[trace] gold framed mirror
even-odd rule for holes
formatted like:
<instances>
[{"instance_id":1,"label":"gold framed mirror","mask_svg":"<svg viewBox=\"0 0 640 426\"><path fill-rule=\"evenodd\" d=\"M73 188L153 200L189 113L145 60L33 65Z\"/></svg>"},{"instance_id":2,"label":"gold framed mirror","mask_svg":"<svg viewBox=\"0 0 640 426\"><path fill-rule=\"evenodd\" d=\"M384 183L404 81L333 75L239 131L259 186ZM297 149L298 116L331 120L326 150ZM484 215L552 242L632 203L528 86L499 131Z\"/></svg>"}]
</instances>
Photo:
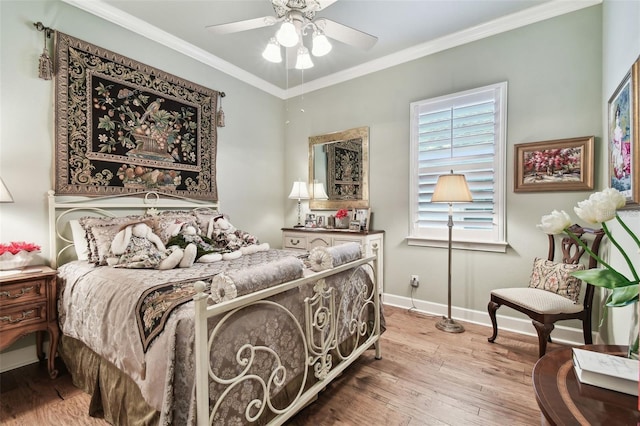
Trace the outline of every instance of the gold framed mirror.
<instances>
[{"instance_id":1,"label":"gold framed mirror","mask_svg":"<svg viewBox=\"0 0 640 426\"><path fill-rule=\"evenodd\" d=\"M343 131L309 137L309 160L310 198L310 208L318 210L330 210L360 208L369 208L369 127L360 127Z\"/></svg>"}]
</instances>

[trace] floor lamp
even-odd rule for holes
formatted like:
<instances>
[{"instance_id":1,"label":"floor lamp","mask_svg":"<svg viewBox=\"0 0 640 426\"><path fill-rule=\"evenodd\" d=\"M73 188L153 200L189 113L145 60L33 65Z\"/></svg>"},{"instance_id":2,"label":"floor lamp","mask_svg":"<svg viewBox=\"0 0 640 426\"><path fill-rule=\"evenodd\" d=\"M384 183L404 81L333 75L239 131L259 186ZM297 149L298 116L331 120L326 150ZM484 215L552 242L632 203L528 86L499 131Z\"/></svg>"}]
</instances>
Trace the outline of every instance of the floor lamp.
<instances>
[{"instance_id":1,"label":"floor lamp","mask_svg":"<svg viewBox=\"0 0 640 426\"><path fill-rule=\"evenodd\" d=\"M288 197L290 199L297 199L298 223L294 227L296 228L305 226L301 222L301 200L305 200L309 199L309 195L306 182L301 181L297 181L293 183L292 189Z\"/></svg>"},{"instance_id":2,"label":"floor lamp","mask_svg":"<svg viewBox=\"0 0 640 426\"><path fill-rule=\"evenodd\" d=\"M452 215L453 211L452 204L459 202L472 202L472 196L469 189L464 175L460 174L454 174L452 169L450 174L439 176L434 191L431 202L444 202L448 203L448 293L448 308L447 317L443 317L436 325L438 329L446 332L457 333L464 332L464 327L451 318L451 273L452 235L453 219Z\"/></svg>"}]
</instances>

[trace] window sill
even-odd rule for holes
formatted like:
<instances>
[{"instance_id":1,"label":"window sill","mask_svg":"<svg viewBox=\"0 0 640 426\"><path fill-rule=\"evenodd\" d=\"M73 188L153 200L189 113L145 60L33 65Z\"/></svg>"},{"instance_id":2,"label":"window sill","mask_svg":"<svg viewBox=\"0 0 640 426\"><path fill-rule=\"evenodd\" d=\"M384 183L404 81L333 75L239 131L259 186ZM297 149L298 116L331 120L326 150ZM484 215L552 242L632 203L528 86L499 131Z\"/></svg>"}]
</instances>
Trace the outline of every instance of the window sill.
<instances>
[{"instance_id":1,"label":"window sill","mask_svg":"<svg viewBox=\"0 0 640 426\"><path fill-rule=\"evenodd\" d=\"M452 241L452 248L457 249L478 251L497 252L505 253L508 246L508 242L463 241ZM406 239L408 245L411 246L433 247L440 248L448 248L448 240L432 239L407 236Z\"/></svg>"}]
</instances>

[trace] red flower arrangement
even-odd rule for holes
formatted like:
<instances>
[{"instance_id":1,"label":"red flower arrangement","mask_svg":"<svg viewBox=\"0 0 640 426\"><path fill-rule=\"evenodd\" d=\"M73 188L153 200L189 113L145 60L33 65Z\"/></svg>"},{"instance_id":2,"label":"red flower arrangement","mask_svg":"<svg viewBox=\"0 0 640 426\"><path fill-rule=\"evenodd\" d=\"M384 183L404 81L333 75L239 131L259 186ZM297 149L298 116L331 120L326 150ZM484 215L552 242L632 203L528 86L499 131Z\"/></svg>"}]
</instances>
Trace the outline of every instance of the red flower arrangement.
<instances>
[{"instance_id":1,"label":"red flower arrangement","mask_svg":"<svg viewBox=\"0 0 640 426\"><path fill-rule=\"evenodd\" d=\"M344 218L348 216L348 210L346 209L341 209L337 211L335 217L339 219L340 219Z\"/></svg>"},{"instance_id":2,"label":"red flower arrangement","mask_svg":"<svg viewBox=\"0 0 640 426\"><path fill-rule=\"evenodd\" d=\"M11 242L8 244L0 244L0 256L8 252L14 255L21 251L34 252L40 251L41 247L33 243L21 242Z\"/></svg>"}]
</instances>

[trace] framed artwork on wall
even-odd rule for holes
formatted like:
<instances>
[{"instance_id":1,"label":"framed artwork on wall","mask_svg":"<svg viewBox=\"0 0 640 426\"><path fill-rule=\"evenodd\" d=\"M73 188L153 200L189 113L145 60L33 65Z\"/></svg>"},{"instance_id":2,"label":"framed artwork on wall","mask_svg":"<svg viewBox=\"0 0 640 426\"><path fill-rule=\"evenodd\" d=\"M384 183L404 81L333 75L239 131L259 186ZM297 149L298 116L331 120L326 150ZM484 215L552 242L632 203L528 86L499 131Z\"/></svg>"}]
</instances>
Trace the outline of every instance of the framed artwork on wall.
<instances>
[{"instance_id":1,"label":"framed artwork on wall","mask_svg":"<svg viewBox=\"0 0 640 426\"><path fill-rule=\"evenodd\" d=\"M627 202L627 207L637 207L640 202L640 158L640 142L638 117L640 100L638 85L640 62L640 58L638 58L608 101L608 123L607 132L608 136L609 186L620 191L625 195Z\"/></svg>"},{"instance_id":2,"label":"framed artwork on wall","mask_svg":"<svg viewBox=\"0 0 640 426\"><path fill-rule=\"evenodd\" d=\"M55 94L56 104L55 188L58 195L100 196L139 193L153 191L185 197L217 201L216 164L217 136L215 115L220 92L205 87L62 33L56 32L55 44L56 58Z\"/></svg>"},{"instance_id":3,"label":"framed artwork on wall","mask_svg":"<svg viewBox=\"0 0 640 426\"><path fill-rule=\"evenodd\" d=\"M565 191L580 191L594 189L594 136L589 136L573 138L529 143L515 144L514 149L514 158L515 162L514 171L514 192Z\"/></svg>"}]
</instances>

